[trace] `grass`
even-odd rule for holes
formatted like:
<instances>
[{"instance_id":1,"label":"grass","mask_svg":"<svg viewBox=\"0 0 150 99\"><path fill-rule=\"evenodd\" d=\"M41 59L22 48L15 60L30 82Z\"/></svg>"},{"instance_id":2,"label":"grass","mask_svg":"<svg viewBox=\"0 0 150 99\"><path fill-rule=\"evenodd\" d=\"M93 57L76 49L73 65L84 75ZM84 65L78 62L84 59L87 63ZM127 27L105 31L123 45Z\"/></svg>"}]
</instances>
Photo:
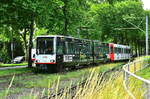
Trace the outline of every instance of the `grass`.
<instances>
[{"instance_id":1,"label":"grass","mask_svg":"<svg viewBox=\"0 0 150 99\"><path fill-rule=\"evenodd\" d=\"M52 87L54 83L56 83L58 79L59 78L60 78L60 82L64 84L63 86L67 86L69 85L71 80L74 79L75 79L77 80L71 83L76 84L78 83L85 78L88 78L90 76L90 72L94 70L91 68L87 68L89 69L83 69L71 72L68 72L64 74L35 74L26 76L22 76L16 77L15 78L12 85L13 87L13 89L11 89L10 90L11 93L11 90L14 90L15 94L18 94L24 91L17 92L19 91L16 91L15 90L16 87L16 90L20 90L17 88L24 89L32 89L36 88L40 90L40 91L44 89L44 88L48 88L48 86ZM112 63L110 64L106 64L98 67L94 67L95 72L100 73L104 72L111 69L115 67L119 67L124 63ZM27 68L20 68L22 69L8 70L4 70L2 74L2 72L0 72L0 75L9 74L10 74L11 71L11 74L16 73L23 73L23 71L31 71ZM10 81L11 77L9 80L6 80L6 79L0 82L0 84L1 86L1 83L5 83Z\"/></svg>"},{"instance_id":2,"label":"grass","mask_svg":"<svg viewBox=\"0 0 150 99\"><path fill-rule=\"evenodd\" d=\"M38 97L42 97L45 94L49 95L50 91L45 88L51 88L52 83L56 83L54 92L57 93L59 88L62 80L72 80L69 78L79 78L81 81L83 76L88 78L85 85L83 87L79 86L78 87L73 94L68 91L70 85L71 86L73 84L73 80L72 82L67 84L68 87L65 88L65 91L62 96L56 96L56 98L54 99L132 99L124 88L123 73L124 72L118 71L120 72L110 73L110 74L109 78L102 80L102 82L100 82L103 77L99 77L99 73L101 73L111 69L114 67L121 67L119 66L123 63L112 63L114 64L109 64L93 68L85 69L80 70L72 72L69 72L65 74L41 74L33 75L26 77L20 77L15 78L13 83L12 85L13 89L15 88L18 90L14 91L13 90L13 94L15 91L17 95L21 92L16 91L19 90L18 87L13 87L16 86L23 86L21 88L25 87L26 88L41 88L40 93L38 92L33 93L32 89L28 94L27 94L23 96L19 96L19 98L17 99L38 99ZM129 82L130 86L130 89L134 94L136 98L137 99L143 99L143 90L139 89L141 88L140 83L139 81L133 78L130 78ZM142 71L143 72L139 74L144 74L144 73L149 71L149 69L146 70ZM141 64L136 64L139 69L140 65ZM131 68L129 69L133 69L135 68ZM11 87L10 90L12 90ZM12 92L10 91L9 91L10 93ZM74 95L74 97L71 96Z\"/></svg>"},{"instance_id":3,"label":"grass","mask_svg":"<svg viewBox=\"0 0 150 99\"><path fill-rule=\"evenodd\" d=\"M146 85L143 83L144 82L136 78L131 76L128 81L128 85L130 92L134 95L136 99L143 99L144 97L144 93L145 93L147 89L146 90ZM150 69L150 68L146 68L142 70L141 69L142 67L148 63L149 63L149 59L148 58L150 57L150 56L145 56L147 57L142 57L136 58L135 62L136 61L141 61L136 63L137 64L131 64L130 67L130 72L134 73L135 69L136 66L136 73L135 74L142 77L148 79L146 78L150 78L149 74L150 74L150 73L149 73L148 73ZM148 60L145 61L145 59L148 59Z\"/></svg>"},{"instance_id":4,"label":"grass","mask_svg":"<svg viewBox=\"0 0 150 99\"><path fill-rule=\"evenodd\" d=\"M2 64L1 62L0 67L5 67L18 66L23 66L28 64L26 62L24 63L12 64Z\"/></svg>"},{"instance_id":5,"label":"grass","mask_svg":"<svg viewBox=\"0 0 150 99\"><path fill-rule=\"evenodd\" d=\"M134 86L136 86L136 90L138 90L141 95L144 95L145 92L147 91L147 89L146 86L143 81L140 80L133 77L130 78L130 83L132 83L134 81L135 82L136 81L136 82ZM144 68L143 70L139 71L135 74L145 79L150 79L150 72L149 71L150 71L150 67ZM134 92L134 90L133 89L130 89L132 91L134 95L136 95ZM131 86L131 85L130 86ZM138 94L137 95L138 95Z\"/></svg>"},{"instance_id":6,"label":"grass","mask_svg":"<svg viewBox=\"0 0 150 99\"><path fill-rule=\"evenodd\" d=\"M100 85L100 82L99 82L102 77L99 77L97 72L98 70L93 69L93 72L90 74L93 76L89 76L89 78L84 86L82 87L79 86L75 92L74 95L74 97L72 98L72 93L68 93L70 92L66 89L66 90L63 94L63 96L58 96L54 99L129 99L133 99L127 92L124 87L123 72L117 72L113 74L109 77L109 80L103 80L103 81ZM131 92L133 92L135 99L144 99L143 95L144 89L142 85L141 87L141 82L136 79L131 77L129 80L129 88ZM137 69L139 69L142 63L138 63L140 64L136 64ZM132 72L134 68L130 68L130 69ZM102 69L105 70L105 69L106 68ZM138 60L137 58L136 60ZM147 69L146 71L148 71Z\"/></svg>"},{"instance_id":7,"label":"grass","mask_svg":"<svg viewBox=\"0 0 150 99\"><path fill-rule=\"evenodd\" d=\"M109 79L110 80L103 80L103 81L100 85L99 82L101 78L100 78L95 70L92 70L95 72L90 74L94 76L89 77L89 81L88 79L87 82L84 87L80 87L75 91L73 99L133 99L127 92L124 87L123 72L117 72L111 75ZM144 91L144 89L142 85L141 87L141 82L136 79L131 77L129 81L129 88L131 92L133 92L135 99L144 99L143 95ZM71 95L72 96L66 89L66 92L64 92L63 96L57 97L57 99L71 99ZM139 67L140 69L141 62L140 64L136 64L138 70ZM134 68L130 68L130 69L132 71L131 69L135 69ZM146 71L148 71L147 69Z\"/></svg>"},{"instance_id":8,"label":"grass","mask_svg":"<svg viewBox=\"0 0 150 99\"><path fill-rule=\"evenodd\" d=\"M16 74L20 74L30 72L32 72L32 70L28 68L17 68L15 69L10 69L4 70L0 70L0 77L3 76L12 75Z\"/></svg>"},{"instance_id":9,"label":"grass","mask_svg":"<svg viewBox=\"0 0 150 99\"><path fill-rule=\"evenodd\" d=\"M148 67L142 70L135 74L137 74L137 75L142 77L146 79L150 79L150 67Z\"/></svg>"},{"instance_id":10,"label":"grass","mask_svg":"<svg viewBox=\"0 0 150 99\"><path fill-rule=\"evenodd\" d=\"M54 99L132 99L132 97L130 97L124 88L123 83L123 73L121 72L115 72L114 74L110 75L110 78L108 80L104 79L103 82L100 82L102 78L103 77L99 77L98 73L94 70L90 73L90 75L85 84L83 87L79 86L78 87L75 91L74 94L70 93L67 87L62 96L58 96ZM138 97L135 99L141 99L141 97L139 94ZM57 91L56 89L56 94L57 92ZM136 92L138 93L137 90ZM73 95L74 97L71 96ZM55 88L57 89L59 88Z\"/></svg>"},{"instance_id":11,"label":"grass","mask_svg":"<svg viewBox=\"0 0 150 99\"><path fill-rule=\"evenodd\" d=\"M16 85L21 85L27 88L36 88L34 87L43 88L47 88L48 84L50 83L51 85L57 81L57 80L59 76L61 81L64 80L69 81L69 82L68 83L66 82L65 81L66 85L69 83L71 82L70 81L71 79L82 78L88 77L89 76L89 72L93 69L91 68L88 69L84 69L71 72L68 72L64 74L38 74L27 76L19 77L17 79L16 77L14 81ZM106 71L115 67L120 67L122 63L112 63L114 64L109 64L102 66L97 67L93 68L95 69L97 73L101 73ZM83 80L81 79L77 80L79 81Z\"/></svg>"}]
</instances>

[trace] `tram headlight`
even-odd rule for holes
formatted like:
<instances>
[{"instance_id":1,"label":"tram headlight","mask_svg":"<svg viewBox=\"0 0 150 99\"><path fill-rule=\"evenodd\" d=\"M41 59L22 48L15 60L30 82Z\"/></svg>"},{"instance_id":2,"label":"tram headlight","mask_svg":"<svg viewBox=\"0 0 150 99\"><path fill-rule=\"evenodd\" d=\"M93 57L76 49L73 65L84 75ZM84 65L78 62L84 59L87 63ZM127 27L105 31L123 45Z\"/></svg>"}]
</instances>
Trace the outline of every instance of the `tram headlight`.
<instances>
[{"instance_id":1,"label":"tram headlight","mask_svg":"<svg viewBox=\"0 0 150 99\"><path fill-rule=\"evenodd\" d=\"M50 60L50 62L55 62L55 60Z\"/></svg>"}]
</instances>

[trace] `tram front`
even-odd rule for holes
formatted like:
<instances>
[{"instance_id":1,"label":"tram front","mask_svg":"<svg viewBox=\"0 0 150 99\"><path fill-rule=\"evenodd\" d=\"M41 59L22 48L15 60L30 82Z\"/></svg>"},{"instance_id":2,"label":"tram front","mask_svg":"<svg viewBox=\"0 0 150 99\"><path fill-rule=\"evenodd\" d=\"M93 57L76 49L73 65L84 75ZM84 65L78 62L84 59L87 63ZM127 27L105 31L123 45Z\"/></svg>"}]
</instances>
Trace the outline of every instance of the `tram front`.
<instances>
[{"instance_id":1,"label":"tram front","mask_svg":"<svg viewBox=\"0 0 150 99\"><path fill-rule=\"evenodd\" d=\"M56 40L56 37L48 36L39 36L38 38L37 36L36 49L36 58L35 63L37 68L44 70L53 70L54 65L55 67L56 61L56 42L55 44Z\"/></svg>"}]
</instances>

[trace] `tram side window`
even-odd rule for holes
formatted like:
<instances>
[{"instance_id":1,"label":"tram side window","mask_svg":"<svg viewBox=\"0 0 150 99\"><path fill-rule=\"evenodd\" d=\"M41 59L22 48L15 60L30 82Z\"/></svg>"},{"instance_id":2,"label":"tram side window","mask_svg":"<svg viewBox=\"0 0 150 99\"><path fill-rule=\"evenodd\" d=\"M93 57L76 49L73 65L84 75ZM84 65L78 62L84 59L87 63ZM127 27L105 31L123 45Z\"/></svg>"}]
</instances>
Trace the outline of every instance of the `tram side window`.
<instances>
[{"instance_id":1,"label":"tram side window","mask_svg":"<svg viewBox=\"0 0 150 99\"><path fill-rule=\"evenodd\" d=\"M121 53L121 48L118 48L118 52Z\"/></svg>"},{"instance_id":2,"label":"tram side window","mask_svg":"<svg viewBox=\"0 0 150 99\"><path fill-rule=\"evenodd\" d=\"M117 48L117 54L121 53L119 52L119 48Z\"/></svg>"},{"instance_id":3,"label":"tram side window","mask_svg":"<svg viewBox=\"0 0 150 99\"><path fill-rule=\"evenodd\" d=\"M89 42L88 45L87 50L88 50L87 54L90 55L91 53L91 47Z\"/></svg>"},{"instance_id":4,"label":"tram side window","mask_svg":"<svg viewBox=\"0 0 150 99\"><path fill-rule=\"evenodd\" d=\"M94 52L97 56L99 54L99 50L97 42L95 45Z\"/></svg>"},{"instance_id":5,"label":"tram side window","mask_svg":"<svg viewBox=\"0 0 150 99\"><path fill-rule=\"evenodd\" d=\"M127 49L127 54L131 53L130 52L130 49Z\"/></svg>"},{"instance_id":6,"label":"tram side window","mask_svg":"<svg viewBox=\"0 0 150 99\"><path fill-rule=\"evenodd\" d=\"M120 52L120 48L118 48L118 55Z\"/></svg>"},{"instance_id":7,"label":"tram side window","mask_svg":"<svg viewBox=\"0 0 150 99\"><path fill-rule=\"evenodd\" d=\"M110 51L109 50L108 46L104 46L103 49L103 53L106 54Z\"/></svg>"},{"instance_id":8,"label":"tram side window","mask_svg":"<svg viewBox=\"0 0 150 99\"><path fill-rule=\"evenodd\" d=\"M126 54L130 53L128 51L130 50L126 49Z\"/></svg>"},{"instance_id":9,"label":"tram side window","mask_svg":"<svg viewBox=\"0 0 150 99\"><path fill-rule=\"evenodd\" d=\"M102 45L99 45L100 54L101 53L103 53L103 49Z\"/></svg>"},{"instance_id":10,"label":"tram side window","mask_svg":"<svg viewBox=\"0 0 150 99\"><path fill-rule=\"evenodd\" d=\"M115 49L115 53L118 54L118 48L117 47L113 48Z\"/></svg>"},{"instance_id":11,"label":"tram side window","mask_svg":"<svg viewBox=\"0 0 150 99\"><path fill-rule=\"evenodd\" d=\"M48 40L47 43L47 47L46 45L47 50L45 54L52 54L53 52L53 47L52 49L53 44L51 40Z\"/></svg>"},{"instance_id":12,"label":"tram side window","mask_svg":"<svg viewBox=\"0 0 150 99\"><path fill-rule=\"evenodd\" d=\"M37 54L53 54L53 38L50 38L44 37L42 38L38 38L37 41Z\"/></svg>"},{"instance_id":13,"label":"tram side window","mask_svg":"<svg viewBox=\"0 0 150 99\"><path fill-rule=\"evenodd\" d=\"M123 53L123 48L121 48L121 53Z\"/></svg>"},{"instance_id":14,"label":"tram side window","mask_svg":"<svg viewBox=\"0 0 150 99\"><path fill-rule=\"evenodd\" d=\"M64 54L64 42L59 39L57 41L57 54Z\"/></svg>"},{"instance_id":15,"label":"tram side window","mask_svg":"<svg viewBox=\"0 0 150 99\"><path fill-rule=\"evenodd\" d=\"M85 48L83 43L81 44L80 45L80 53L81 55L85 55L84 51L85 53Z\"/></svg>"},{"instance_id":16,"label":"tram side window","mask_svg":"<svg viewBox=\"0 0 150 99\"><path fill-rule=\"evenodd\" d=\"M88 55L91 56L92 54L92 50L91 43L88 43Z\"/></svg>"},{"instance_id":17,"label":"tram side window","mask_svg":"<svg viewBox=\"0 0 150 99\"><path fill-rule=\"evenodd\" d=\"M74 45L75 54L79 54L80 50L80 43L76 42Z\"/></svg>"},{"instance_id":18,"label":"tram side window","mask_svg":"<svg viewBox=\"0 0 150 99\"><path fill-rule=\"evenodd\" d=\"M110 47L110 52L113 53L114 53L114 48L112 47Z\"/></svg>"},{"instance_id":19,"label":"tram side window","mask_svg":"<svg viewBox=\"0 0 150 99\"><path fill-rule=\"evenodd\" d=\"M87 43L86 42L84 48L85 48L84 52L87 56L89 52L89 47Z\"/></svg>"},{"instance_id":20,"label":"tram side window","mask_svg":"<svg viewBox=\"0 0 150 99\"><path fill-rule=\"evenodd\" d=\"M124 55L124 48L122 48L122 52Z\"/></svg>"},{"instance_id":21,"label":"tram side window","mask_svg":"<svg viewBox=\"0 0 150 99\"><path fill-rule=\"evenodd\" d=\"M75 50L74 49L74 43L72 42L68 42L68 54L74 54Z\"/></svg>"},{"instance_id":22,"label":"tram side window","mask_svg":"<svg viewBox=\"0 0 150 99\"><path fill-rule=\"evenodd\" d=\"M108 46L104 47L106 48L106 53L109 53L109 47Z\"/></svg>"},{"instance_id":23,"label":"tram side window","mask_svg":"<svg viewBox=\"0 0 150 99\"><path fill-rule=\"evenodd\" d=\"M125 47L124 49L124 54L128 53L127 52L127 49Z\"/></svg>"}]
</instances>

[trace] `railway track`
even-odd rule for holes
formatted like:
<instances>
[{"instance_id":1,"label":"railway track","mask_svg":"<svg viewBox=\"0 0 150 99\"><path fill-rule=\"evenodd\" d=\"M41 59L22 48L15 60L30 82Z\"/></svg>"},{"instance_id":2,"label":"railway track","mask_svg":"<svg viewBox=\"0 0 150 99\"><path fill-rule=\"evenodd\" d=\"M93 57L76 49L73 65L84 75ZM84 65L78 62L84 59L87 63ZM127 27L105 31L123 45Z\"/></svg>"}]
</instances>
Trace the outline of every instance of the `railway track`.
<instances>
[{"instance_id":1,"label":"railway track","mask_svg":"<svg viewBox=\"0 0 150 99\"><path fill-rule=\"evenodd\" d=\"M8 75L0 76L0 79L5 78L9 78L15 75L16 76L26 76L35 75L41 73L39 74L44 74L48 73L49 75L49 72L41 71L37 70L36 68L32 68L32 71L28 72L18 73L20 74L14 74L16 73ZM60 73L52 73L55 74L64 74L68 72L71 72L82 69L86 69L91 68L98 67L98 66L106 64L107 63L102 63L98 65L82 66L78 66L80 67L74 69L70 69L66 68L67 69L62 72ZM115 69L114 67L112 70ZM106 73L107 73L107 72L106 71Z\"/></svg>"},{"instance_id":2,"label":"railway track","mask_svg":"<svg viewBox=\"0 0 150 99\"><path fill-rule=\"evenodd\" d=\"M7 71L5 75L0 75L0 79L5 78L3 79L9 78L15 75L16 76L21 76L32 75L36 73L32 72L32 70L25 71L21 70L22 71L24 72L17 73L11 72L11 69L9 69L9 72L6 70ZM19 68L14 68L18 70L16 71L20 71L17 69L21 69ZM2 71L5 72L5 70Z\"/></svg>"},{"instance_id":3,"label":"railway track","mask_svg":"<svg viewBox=\"0 0 150 99\"><path fill-rule=\"evenodd\" d=\"M42 74L48 73L50 72L40 71L36 69L31 68L33 69L32 72L25 72L17 74L13 73L15 74L9 74L11 75L7 74L9 75L0 76L0 78L8 78L13 76L13 75L17 76L21 76L25 75L25 76L27 75L31 75L41 73L41 74L44 73ZM74 69L70 69L66 68L63 72L59 73L52 73L55 74L64 74L68 72L72 72L78 70L83 69L87 68L85 69L101 66L99 65L103 65L107 63L102 63L98 65L82 66L78 66L80 67ZM2 69L3 70L7 70L7 69L1 68L0 67L0 71ZM11 68L11 66L9 69L18 69L14 67L15 68ZM26 67L22 67L20 68L24 68Z\"/></svg>"},{"instance_id":4,"label":"railway track","mask_svg":"<svg viewBox=\"0 0 150 99\"><path fill-rule=\"evenodd\" d=\"M69 85L67 84L70 84L70 80L71 80L73 79L74 83L71 87L69 87L67 91L70 93L74 93L78 86L82 87L84 87L86 80L86 79L81 81L81 78L77 78L76 80L76 77L74 81L74 78L73 78L72 78L68 80L66 79L62 80L61 83L65 83L62 87L61 85L61 89L60 86L56 95L55 90L56 89L51 87L50 89L51 93L49 96L49 99L54 98L58 96L61 96L64 92L64 90L65 92L64 87ZM30 71L32 72L17 74L15 74L15 78L18 77L19 77L19 80L21 76L21 79L23 75L23 80L25 76L26 78L26 76L30 78L30 75L32 79L32 75L35 79L36 77L38 78L38 76L35 75L38 74L46 74L44 73L40 73L33 71L35 72ZM11 78L14 76L12 75L6 75L8 76L4 76L0 77L0 80L8 79L8 81L12 79ZM68 72L75 71L80 69L84 69L85 67L84 68L82 67L83 68L78 68L74 70L68 70L64 72L60 73L55 73L55 75L58 74L58 75L61 74L61 75L66 73ZM119 66L121 68L118 64L118 67L116 68L112 68L111 70L107 71L104 73L102 74L106 75L108 72L117 71ZM44 96L44 97L41 98L43 99L48 99L48 96ZM89 66L91 67L86 67L86 70L88 68L92 68L97 66ZM43 89L39 89L38 92L42 92ZM77 83L80 82L77 87L77 85L74 85ZM50 90L46 87L45 86L46 90ZM99 80L101 80L104 81L102 80L106 77L102 77L104 78ZM16 98L9 98L11 99L15 99ZM101 73L99 76L101 77ZM19 84L21 83L18 84L20 85L23 83ZM87 77L87 75L84 76ZM57 80L56 78L55 81ZM80 81L78 80L80 79ZM13 97L13 93L12 96ZM17 89L17 86L16 87Z\"/></svg>"},{"instance_id":5,"label":"railway track","mask_svg":"<svg viewBox=\"0 0 150 99\"><path fill-rule=\"evenodd\" d=\"M87 79L86 79L84 80L80 83L77 85L72 85L67 91L67 92L66 91L66 88L62 88L57 91L57 93L53 92L56 90L54 89L50 89L51 93L49 96L43 96L42 99L53 99L59 96L61 97L64 93L65 92L66 93L70 93L74 93L75 90L80 87L84 87L85 83L86 85ZM101 73L97 76L100 78L100 85L101 83L102 82L107 79L105 78L107 74L118 71L122 70L122 66L124 65L117 67L115 67L109 70L104 72L105 73ZM71 96L74 97L74 95ZM117 75L112 75L115 76Z\"/></svg>"}]
</instances>

